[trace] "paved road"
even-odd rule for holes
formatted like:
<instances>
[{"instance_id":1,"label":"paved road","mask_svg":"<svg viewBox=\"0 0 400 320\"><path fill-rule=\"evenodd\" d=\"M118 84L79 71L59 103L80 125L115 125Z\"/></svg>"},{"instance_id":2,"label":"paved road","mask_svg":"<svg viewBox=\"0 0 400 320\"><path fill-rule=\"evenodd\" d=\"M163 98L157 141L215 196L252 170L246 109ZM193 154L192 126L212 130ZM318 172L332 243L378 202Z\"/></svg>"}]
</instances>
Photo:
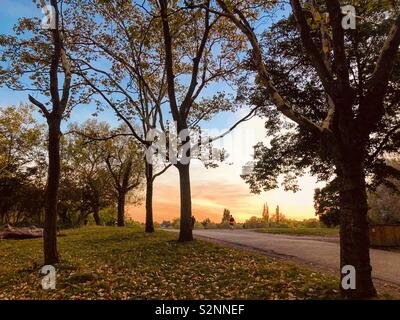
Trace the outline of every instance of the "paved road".
<instances>
[{"instance_id":1,"label":"paved road","mask_svg":"<svg viewBox=\"0 0 400 320\"><path fill-rule=\"evenodd\" d=\"M195 230L194 235L208 238L239 246L262 251L266 254L297 260L333 271L339 272L339 244L332 238L325 240L322 237L283 235L259 233L249 230ZM400 253L371 249L370 251L373 270L373 278L399 286L400 286Z\"/></svg>"}]
</instances>

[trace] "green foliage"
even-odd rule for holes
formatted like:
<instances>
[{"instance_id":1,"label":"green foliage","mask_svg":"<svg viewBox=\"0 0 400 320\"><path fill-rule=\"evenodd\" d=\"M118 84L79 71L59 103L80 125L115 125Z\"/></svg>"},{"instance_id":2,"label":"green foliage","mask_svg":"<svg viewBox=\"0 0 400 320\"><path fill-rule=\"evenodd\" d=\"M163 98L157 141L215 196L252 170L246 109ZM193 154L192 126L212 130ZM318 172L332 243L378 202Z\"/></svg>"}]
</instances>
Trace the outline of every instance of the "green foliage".
<instances>
[{"instance_id":1,"label":"green foliage","mask_svg":"<svg viewBox=\"0 0 400 320\"><path fill-rule=\"evenodd\" d=\"M278 223L275 218L271 219L268 221L262 218L254 216L249 219L245 221L244 226L247 229L271 228L273 229L282 228L289 228L293 229L300 228L321 228L320 222L316 219L305 219L301 221L296 220L292 219L288 219L282 214Z\"/></svg>"},{"instance_id":2,"label":"green foliage","mask_svg":"<svg viewBox=\"0 0 400 320\"><path fill-rule=\"evenodd\" d=\"M26 172L29 168L31 162L39 162L44 155L43 146L43 126L36 121L33 115L33 107L22 105L18 107L12 106L0 108L0 177L11 177L16 174Z\"/></svg>"},{"instance_id":3,"label":"green foliage","mask_svg":"<svg viewBox=\"0 0 400 320\"><path fill-rule=\"evenodd\" d=\"M369 208L368 217L371 224L400 224L400 202L399 198L400 186L400 180L395 178L387 178L386 183L382 183L369 190L367 194ZM314 198L314 204L316 215L318 215L321 222L328 227L335 227L339 225L340 219L340 209L339 188L338 181L335 179L321 189L315 189ZM400 170L400 161L398 157L393 157L393 156L386 159L387 165L392 167L396 170Z\"/></svg>"},{"instance_id":4,"label":"green foliage","mask_svg":"<svg viewBox=\"0 0 400 320\"><path fill-rule=\"evenodd\" d=\"M370 222L374 224L400 224L400 180L396 179L391 179L389 186L384 184L379 185L376 189L368 192L369 218ZM398 157L396 158L388 159L388 164L400 170L400 158Z\"/></svg>"},{"instance_id":5,"label":"green foliage","mask_svg":"<svg viewBox=\"0 0 400 320\"><path fill-rule=\"evenodd\" d=\"M267 227L269 224L265 219L254 216L247 220L246 220L244 224L246 229L263 228Z\"/></svg>"},{"instance_id":6,"label":"green foliage","mask_svg":"<svg viewBox=\"0 0 400 320\"><path fill-rule=\"evenodd\" d=\"M180 228L180 218L174 218L172 222L172 226L173 228L178 229Z\"/></svg>"},{"instance_id":7,"label":"green foliage","mask_svg":"<svg viewBox=\"0 0 400 320\"><path fill-rule=\"evenodd\" d=\"M306 228L320 228L321 226L320 222L316 219L304 219L301 224Z\"/></svg>"},{"instance_id":8,"label":"green foliage","mask_svg":"<svg viewBox=\"0 0 400 320\"><path fill-rule=\"evenodd\" d=\"M339 188L338 181L339 180L335 179L328 183L325 187L321 189L317 188L314 192L314 206L316 215L318 215L321 222L328 227L337 227L340 223L340 207Z\"/></svg>"},{"instance_id":9,"label":"green foliage","mask_svg":"<svg viewBox=\"0 0 400 320\"><path fill-rule=\"evenodd\" d=\"M229 210L225 208L223 212L223 215L221 223L223 224L224 223L229 223L229 221L231 214L230 210Z\"/></svg>"},{"instance_id":10,"label":"green foliage","mask_svg":"<svg viewBox=\"0 0 400 320\"><path fill-rule=\"evenodd\" d=\"M329 149L322 147L321 141L305 129L282 117L280 112L276 110L266 90L262 87L257 87L252 84L246 85L247 78L243 78L238 94L240 98L250 104L260 106L265 120L266 134L270 139L269 143L260 143L255 146L255 156L254 169L241 175L249 186L251 191L257 193L277 188L281 184L286 190L299 191L298 178L305 174L312 174L322 181L332 180L335 176L333 160ZM270 77L279 93L294 107L295 111L321 126L326 118L328 107L326 100L326 93L314 68L312 58L304 52L294 17L290 15L276 23L260 37L260 42L263 46L265 63ZM384 19L385 6L379 6L373 1L360 1L357 6L357 27L355 31L345 32L345 49L348 61L358 61L358 63L349 64L350 84L357 93L357 101L362 101L366 83L356 80L361 78L368 79L374 70L377 58L394 19ZM400 176L399 171L388 166L384 158L387 153L399 154L400 146L400 126L399 101L400 91L397 85L400 74L400 64L397 58L385 101L385 114L372 133L367 146L365 168L368 176L367 183L372 187L389 181L392 176ZM322 50L321 29L311 30L311 36L318 49ZM255 69L249 59L249 69ZM328 55L329 62L332 56L331 48ZM321 20L321 14L317 13L317 20ZM356 102L354 109L360 107Z\"/></svg>"},{"instance_id":11,"label":"green foliage","mask_svg":"<svg viewBox=\"0 0 400 320\"><path fill-rule=\"evenodd\" d=\"M128 194L126 200L134 204L140 203L141 199L140 190L144 175L143 160L143 153L135 142L129 135L125 136L126 128L122 126L112 130L107 123L93 119L80 124L72 124L68 127L69 131L62 140L62 182L60 190L61 210L63 219L74 224L80 223L90 215L96 215L101 209L111 207L118 202L118 197L120 193ZM101 224L114 225L113 217L105 212L106 221ZM76 216L76 212L79 212L79 220L73 220L70 216ZM101 139L117 135L112 139Z\"/></svg>"},{"instance_id":12,"label":"green foliage","mask_svg":"<svg viewBox=\"0 0 400 320\"><path fill-rule=\"evenodd\" d=\"M19 107L0 107L0 224L4 223L23 224L41 224L41 217L44 199L43 191L46 183L45 178L46 164L43 126L36 121L33 116L33 109L28 106L22 105Z\"/></svg>"},{"instance_id":13,"label":"green foliage","mask_svg":"<svg viewBox=\"0 0 400 320\"><path fill-rule=\"evenodd\" d=\"M197 221L196 220L194 227L194 229L204 229L204 227L202 223Z\"/></svg>"},{"instance_id":14,"label":"green foliage","mask_svg":"<svg viewBox=\"0 0 400 320\"><path fill-rule=\"evenodd\" d=\"M208 229L216 229L218 228L218 224L217 224L213 222L212 222L208 224L207 225L207 226L203 228Z\"/></svg>"},{"instance_id":15,"label":"green foliage","mask_svg":"<svg viewBox=\"0 0 400 320\"><path fill-rule=\"evenodd\" d=\"M102 208L99 213L100 218L103 225L108 226L115 226L117 223L117 208L114 206L107 206L109 207ZM89 216L88 219L89 220L89 224L94 224L95 222L93 216Z\"/></svg>"},{"instance_id":16,"label":"green foliage","mask_svg":"<svg viewBox=\"0 0 400 320\"><path fill-rule=\"evenodd\" d=\"M0 299L137 299L334 299L339 297L337 279L330 276L298 267L293 264L271 259L258 255L197 240L189 243L178 243L176 233L157 231L152 234L143 233L143 228L90 227L63 231L67 236L57 239L62 253L61 262L55 266L57 273L56 290L43 290L40 285L39 271L41 267L42 255L41 251L42 239L34 239L19 241L0 241L0 256L4 258L0 266Z\"/></svg>"}]
</instances>

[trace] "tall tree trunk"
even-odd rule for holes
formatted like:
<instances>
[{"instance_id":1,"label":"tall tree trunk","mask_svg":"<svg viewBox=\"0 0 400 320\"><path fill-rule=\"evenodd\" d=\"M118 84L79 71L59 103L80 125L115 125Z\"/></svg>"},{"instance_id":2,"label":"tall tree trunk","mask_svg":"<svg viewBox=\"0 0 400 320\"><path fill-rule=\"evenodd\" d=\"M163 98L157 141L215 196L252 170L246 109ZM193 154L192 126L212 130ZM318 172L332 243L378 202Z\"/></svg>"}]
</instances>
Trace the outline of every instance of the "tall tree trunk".
<instances>
[{"instance_id":1,"label":"tall tree trunk","mask_svg":"<svg viewBox=\"0 0 400 320\"><path fill-rule=\"evenodd\" d=\"M150 232L148 233L154 232L153 215L153 208L152 204L153 200L153 165L146 162L146 221L145 232Z\"/></svg>"},{"instance_id":2,"label":"tall tree trunk","mask_svg":"<svg viewBox=\"0 0 400 320\"><path fill-rule=\"evenodd\" d=\"M180 226L179 241L193 241L192 226L192 222L191 218L192 214L191 203L190 171L189 170L191 164L184 165L179 163L178 167L180 182Z\"/></svg>"},{"instance_id":3,"label":"tall tree trunk","mask_svg":"<svg viewBox=\"0 0 400 320\"><path fill-rule=\"evenodd\" d=\"M60 155L59 151L60 147L60 125L61 119L48 119L49 128L48 153L49 161L47 185L45 214L43 238L44 242L44 256L45 264L48 265L54 264L59 261L57 249L57 207L60 172Z\"/></svg>"},{"instance_id":4,"label":"tall tree trunk","mask_svg":"<svg viewBox=\"0 0 400 320\"><path fill-rule=\"evenodd\" d=\"M60 215L60 217L63 225L65 226L69 226L70 224L70 220L68 216L68 209L66 207L62 207L60 211L59 209Z\"/></svg>"},{"instance_id":5,"label":"tall tree trunk","mask_svg":"<svg viewBox=\"0 0 400 320\"><path fill-rule=\"evenodd\" d=\"M118 226L122 227L125 226L125 200L126 192L122 191L124 190L119 190L121 191L118 191Z\"/></svg>"},{"instance_id":6,"label":"tall tree trunk","mask_svg":"<svg viewBox=\"0 0 400 320\"><path fill-rule=\"evenodd\" d=\"M21 215L21 211L18 211L17 214L15 223L17 223L15 224L19 223L19 220Z\"/></svg>"},{"instance_id":7,"label":"tall tree trunk","mask_svg":"<svg viewBox=\"0 0 400 320\"><path fill-rule=\"evenodd\" d=\"M356 273L356 289L342 290L342 294L349 298L370 298L376 296L376 291L373 284L371 274L372 268L370 264L369 245L369 229L367 217L368 211L365 177L360 152L354 152L346 154L339 166L338 174L341 182L340 191L341 212L340 217L340 230L341 268L346 265L354 266Z\"/></svg>"},{"instance_id":8,"label":"tall tree trunk","mask_svg":"<svg viewBox=\"0 0 400 320\"><path fill-rule=\"evenodd\" d=\"M79 225L82 226L84 225L84 221L85 221L87 215L85 211L82 209L80 210L79 221Z\"/></svg>"},{"instance_id":9,"label":"tall tree trunk","mask_svg":"<svg viewBox=\"0 0 400 320\"><path fill-rule=\"evenodd\" d=\"M101 225L101 220L99 214L99 207L97 206L94 207L93 215L96 225L99 226Z\"/></svg>"}]
</instances>

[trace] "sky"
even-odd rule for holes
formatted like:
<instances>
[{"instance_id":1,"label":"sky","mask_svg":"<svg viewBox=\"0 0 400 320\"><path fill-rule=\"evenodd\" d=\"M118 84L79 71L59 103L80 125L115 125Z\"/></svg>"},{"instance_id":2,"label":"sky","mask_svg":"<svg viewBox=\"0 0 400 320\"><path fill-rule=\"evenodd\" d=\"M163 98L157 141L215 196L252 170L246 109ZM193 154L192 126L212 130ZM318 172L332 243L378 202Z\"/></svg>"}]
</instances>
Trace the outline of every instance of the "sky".
<instances>
[{"instance_id":1,"label":"sky","mask_svg":"<svg viewBox=\"0 0 400 320\"><path fill-rule=\"evenodd\" d=\"M294 219L302 219L315 218L313 203L313 193L315 188L320 186L313 177L308 176L298 179L301 189L298 193L286 192L281 188L256 195L250 193L248 185L240 178L242 166L248 161L252 159L252 148L258 141L268 142L263 119L256 117L242 124L218 143L226 149L230 155L229 161L233 164L223 164L213 169L207 169L198 160L191 162L191 185L193 214L199 222L207 217L216 222L221 220L224 207L229 209L237 221L241 222L253 216L261 216L264 203L268 203L270 211L274 211L277 205L286 217ZM177 169L172 167L165 173L156 179L154 189L154 220L158 222L179 217L179 178ZM1 0L0 21L0 33L12 34L12 27L19 17L41 17L42 13L33 4L31 0ZM242 110L235 113L225 113L218 115L204 126L216 133L223 132L249 111ZM13 92L5 88L0 88L0 107L8 105L17 105L27 102L27 93L21 92ZM82 122L94 116L95 106L78 106L73 112L68 122ZM143 222L145 218L145 211L144 204L137 206L127 204L127 213L132 219ZM106 121L113 125L117 124L117 118L109 109L98 115L99 121ZM224 89L224 85L218 85L207 89L211 91L220 91ZM68 123L63 122L63 129Z\"/></svg>"},{"instance_id":2,"label":"sky","mask_svg":"<svg viewBox=\"0 0 400 320\"><path fill-rule=\"evenodd\" d=\"M227 162L233 161L233 165L223 164L217 168L207 169L198 161L192 161L191 166L191 178L192 208L193 214L199 222L207 217L216 222L221 220L224 207L229 209L238 222L243 222L253 216L261 216L264 202L268 202L270 212L274 212L278 204L281 212L287 217L300 220L304 219L315 218L313 203L313 189L322 185L317 183L315 178L308 176L298 179L302 190L296 193L286 192L281 188L273 191L263 192L259 195L251 194L248 186L240 177L242 166L248 161L252 159L252 148L255 143L262 141L267 142L269 138L265 137L264 121L260 118L253 118L247 122L243 123L231 133L224 138L219 144L227 150L230 155ZM154 215L155 221L170 220L179 216L179 178L177 169L172 167L164 174L156 179L154 195ZM128 206L128 211L135 220L144 221L145 215L144 205L138 207ZM239 112L235 114L225 115L227 122L233 123L243 115ZM218 130L224 131L222 126Z\"/></svg>"}]
</instances>

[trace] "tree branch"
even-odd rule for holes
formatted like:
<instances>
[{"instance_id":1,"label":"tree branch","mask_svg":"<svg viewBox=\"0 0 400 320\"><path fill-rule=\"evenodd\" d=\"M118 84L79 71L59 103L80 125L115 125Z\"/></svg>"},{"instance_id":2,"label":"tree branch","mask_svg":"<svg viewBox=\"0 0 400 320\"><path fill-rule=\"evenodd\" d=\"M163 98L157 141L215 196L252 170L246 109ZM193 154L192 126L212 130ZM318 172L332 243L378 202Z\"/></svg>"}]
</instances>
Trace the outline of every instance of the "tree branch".
<instances>
[{"instance_id":1,"label":"tree branch","mask_svg":"<svg viewBox=\"0 0 400 320\"><path fill-rule=\"evenodd\" d=\"M61 62L63 67L64 73L64 80L62 93L61 104L62 111L64 111L66 108L68 101L70 93L71 84L72 76L71 71L71 67L64 49L62 49L61 52Z\"/></svg>"},{"instance_id":2,"label":"tree branch","mask_svg":"<svg viewBox=\"0 0 400 320\"><path fill-rule=\"evenodd\" d=\"M234 130L237 126L243 122L250 120L255 114L257 110L258 110L260 106L256 106L244 117L239 120L225 132L222 134L213 138L209 138L208 143L211 143L222 138Z\"/></svg>"},{"instance_id":3,"label":"tree branch","mask_svg":"<svg viewBox=\"0 0 400 320\"><path fill-rule=\"evenodd\" d=\"M47 120L50 116L50 113L45 106L45 105L40 102L34 98L30 95L28 95L29 101L40 109L46 118Z\"/></svg>"},{"instance_id":4,"label":"tree branch","mask_svg":"<svg viewBox=\"0 0 400 320\"><path fill-rule=\"evenodd\" d=\"M400 124L397 125L389 130L386 134L373 154L368 157L368 161L366 162L372 163L375 159L381 152L389 140L392 134L393 134L398 130L400 129Z\"/></svg>"},{"instance_id":5,"label":"tree branch","mask_svg":"<svg viewBox=\"0 0 400 320\"><path fill-rule=\"evenodd\" d=\"M81 73L81 76L91 88L101 96L114 111L118 116L121 119L125 122L131 131L133 136L141 143L144 145L147 145L147 141L143 140L137 133L135 129L131 123L126 119L118 109L107 96L92 83L84 74L85 73Z\"/></svg>"},{"instance_id":6,"label":"tree branch","mask_svg":"<svg viewBox=\"0 0 400 320\"><path fill-rule=\"evenodd\" d=\"M167 164L169 165L165 166L162 170L157 173L153 175L152 179L153 183L155 179L159 176L166 172L172 165L173 164Z\"/></svg>"},{"instance_id":7,"label":"tree branch","mask_svg":"<svg viewBox=\"0 0 400 320\"><path fill-rule=\"evenodd\" d=\"M193 94L195 90L198 83L197 80L199 72L199 67L209 35L211 28L212 24L209 23L210 11L209 13L210 0L206 0L206 4L204 24L204 30L200 44L199 48L193 60L193 65L192 70L191 81L186 95L182 103L181 110L181 116L186 118L188 114L193 101Z\"/></svg>"},{"instance_id":8,"label":"tree branch","mask_svg":"<svg viewBox=\"0 0 400 320\"><path fill-rule=\"evenodd\" d=\"M275 87L272 80L271 80L263 60L261 49L254 31L249 24L247 20L243 15L236 16L228 7L223 0L217 0L217 2L224 12L225 16L229 18L245 35L248 39L253 49L253 58L255 65L257 68L260 79L267 90L273 103L274 103L279 111L287 117L301 126L306 128L314 134L320 135L323 129L309 119L294 110L290 103L283 98Z\"/></svg>"},{"instance_id":9,"label":"tree branch","mask_svg":"<svg viewBox=\"0 0 400 320\"><path fill-rule=\"evenodd\" d=\"M178 130L182 130L182 121L181 116L178 110L177 101L175 94L175 78L173 68L173 64L172 39L168 19L168 0L159 0L162 22L163 32L165 51L165 66L167 79L168 93L171 109L172 114L174 119L180 127Z\"/></svg>"},{"instance_id":10,"label":"tree branch","mask_svg":"<svg viewBox=\"0 0 400 320\"><path fill-rule=\"evenodd\" d=\"M342 26L342 17L343 17L340 4L338 0L327 0L326 3L329 14L329 18L332 29L332 34L334 57L334 70L337 75L337 81L339 86L338 90L343 93L350 92L349 75L349 68L347 60L345 51L344 36L344 30ZM344 95L339 93L340 97Z\"/></svg>"},{"instance_id":11,"label":"tree branch","mask_svg":"<svg viewBox=\"0 0 400 320\"><path fill-rule=\"evenodd\" d=\"M367 84L368 89L366 94L360 105L360 113L358 118L358 122L362 131L367 135L371 132L383 115L384 111L384 106L383 102L388 86L389 80L393 70L394 65L398 56L398 50L400 43L400 14L396 19L386 39L382 48L373 73Z\"/></svg>"},{"instance_id":12,"label":"tree branch","mask_svg":"<svg viewBox=\"0 0 400 320\"><path fill-rule=\"evenodd\" d=\"M290 0L293 13L296 19L297 24L300 34L303 46L306 51L311 57L311 62L314 66L315 69L318 74L321 81L327 93L333 98L336 94L334 88L333 82L333 78L326 65L325 64L322 56L315 45L313 40L311 36L311 32L307 23L307 21L303 12L303 9L299 1L300 0Z\"/></svg>"}]
</instances>

